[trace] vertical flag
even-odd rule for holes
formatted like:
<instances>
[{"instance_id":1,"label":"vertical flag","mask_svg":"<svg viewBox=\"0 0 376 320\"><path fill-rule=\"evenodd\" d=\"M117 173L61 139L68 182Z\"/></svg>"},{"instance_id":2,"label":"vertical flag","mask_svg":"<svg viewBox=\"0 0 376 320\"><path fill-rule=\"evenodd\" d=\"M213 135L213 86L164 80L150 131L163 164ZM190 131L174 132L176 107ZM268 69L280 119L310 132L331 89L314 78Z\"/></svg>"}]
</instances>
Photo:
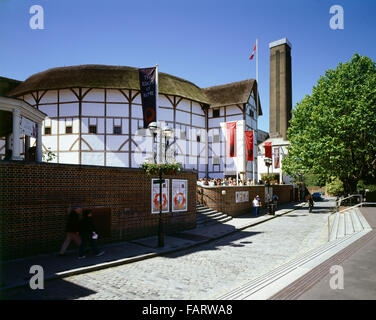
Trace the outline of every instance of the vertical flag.
<instances>
[{"instance_id":1,"label":"vertical flag","mask_svg":"<svg viewBox=\"0 0 376 320\"><path fill-rule=\"evenodd\" d=\"M254 56L257 46L257 41L254 47L253 51L249 59L250 60L252 60Z\"/></svg>"},{"instance_id":2,"label":"vertical flag","mask_svg":"<svg viewBox=\"0 0 376 320\"><path fill-rule=\"evenodd\" d=\"M144 128L147 128L151 122L156 122L156 111L157 89L158 91L157 84L157 71L155 66L151 68L145 68L139 69L139 77L141 96L142 103L144 124Z\"/></svg>"},{"instance_id":3,"label":"vertical flag","mask_svg":"<svg viewBox=\"0 0 376 320\"><path fill-rule=\"evenodd\" d=\"M277 148L274 148L274 168L280 168L280 156L279 147L275 147Z\"/></svg>"},{"instance_id":4,"label":"vertical flag","mask_svg":"<svg viewBox=\"0 0 376 320\"><path fill-rule=\"evenodd\" d=\"M265 142L264 146L265 150L265 157L268 158L272 158L272 142Z\"/></svg>"},{"instance_id":5,"label":"vertical flag","mask_svg":"<svg viewBox=\"0 0 376 320\"><path fill-rule=\"evenodd\" d=\"M248 161L252 161L254 160L253 153L254 155L253 148L254 143L253 140L253 131L245 131L245 137L246 149L247 159Z\"/></svg>"},{"instance_id":6,"label":"vertical flag","mask_svg":"<svg viewBox=\"0 0 376 320\"><path fill-rule=\"evenodd\" d=\"M235 138L236 122L228 122L230 123L226 123L226 130L227 128L226 137L227 155L227 157L235 157Z\"/></svg>"}]
</instances>

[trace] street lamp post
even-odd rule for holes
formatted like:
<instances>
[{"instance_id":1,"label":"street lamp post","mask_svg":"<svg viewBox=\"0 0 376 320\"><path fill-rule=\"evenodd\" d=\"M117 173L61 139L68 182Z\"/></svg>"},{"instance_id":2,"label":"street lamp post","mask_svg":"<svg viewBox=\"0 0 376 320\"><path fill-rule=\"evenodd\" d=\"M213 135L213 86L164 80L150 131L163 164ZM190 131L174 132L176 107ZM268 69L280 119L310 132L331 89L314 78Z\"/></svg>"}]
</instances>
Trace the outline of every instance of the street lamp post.
<instances>
[{"instance_id":1,"label":"street lamp post","mask_svg":"<svg viewBox=\"0 0 376 320\"><path fill-rule=\"evenodd\" d=\"M271 199L269 199L270 197L270 193L269 186L270 188L269 173L269 169L272 164L272 159L270 158L266 158L266 156L264 160L266 167L267 165L267 178L266 183L268 199L267 210L269 214L271 213L271 209L270 202Z\"/></svg>"},{"instance_id":2,"label":"street lamp post","mask_svg":"<svg viewBox=\"0 0 376 320\"><path fill-rule=\"evenodd\" d=\"M159 133L160 137L160 144L162 144L162 139L164 136L165 140L164 157L164 162L167 163L167 156L166 156L169 143L169 139L172 133L172 129L167 126L163 128L158 127L157 122L152 122L149 126L150 131L153 135L153 150L155 150L154 146L156 145L156 138ZM159 213L158 236L158 247L164 247L164 230L163 215L162 208L163 204L162 185L164 181L163 179L163 168L159 166L158 174L159 172L159 181L158 179L159 187ZM153 155L154 163L157 163L157 156L155 151L153 151ZM159 159L163 159L162 155L160 155ZM162 146L160 146L160 150L162 150Z\"/></svg>"}]
</instances>

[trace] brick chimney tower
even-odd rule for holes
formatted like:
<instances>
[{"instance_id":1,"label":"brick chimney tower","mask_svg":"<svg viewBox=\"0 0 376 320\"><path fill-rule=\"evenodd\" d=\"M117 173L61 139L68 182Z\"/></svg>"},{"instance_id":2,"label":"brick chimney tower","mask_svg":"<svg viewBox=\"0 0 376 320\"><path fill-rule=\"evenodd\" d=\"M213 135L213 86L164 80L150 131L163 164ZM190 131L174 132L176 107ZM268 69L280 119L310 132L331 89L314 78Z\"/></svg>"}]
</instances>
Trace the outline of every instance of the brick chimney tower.
<instances>
[{"instance_id":1,"label":"brick chimney tower","mask_svg":"<svg viewBox=\"0 0 376 320\"><path fill-rule=\"evenodd\" d=\"M287 140L287 129L291 118L292 102L291 51L291 43L285 38L269 43L270 53L270 106L269 125L270 137L273 138L281 137L285 140Z\"/></svg>"}]
</instances>

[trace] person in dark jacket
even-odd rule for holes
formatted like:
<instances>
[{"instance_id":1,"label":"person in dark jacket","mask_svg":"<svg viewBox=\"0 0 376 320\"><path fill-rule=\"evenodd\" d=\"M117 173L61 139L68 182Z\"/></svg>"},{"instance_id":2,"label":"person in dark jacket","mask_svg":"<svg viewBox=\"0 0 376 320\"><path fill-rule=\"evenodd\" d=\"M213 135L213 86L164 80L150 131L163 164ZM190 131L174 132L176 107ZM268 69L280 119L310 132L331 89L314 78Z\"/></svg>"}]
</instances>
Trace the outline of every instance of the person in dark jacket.
<instances>
[{"instance_id":1,"label":"person in dark jacket","mask_svg":"<svg viewBox=\"0 0 376 320\"><path fill-rule=\"evenodd\" d=\"M78 247L81 245L81 239L79 235L79 218L78 211L81 209L77 208L74 208L76 209L71 209L68 218L65 231L66 231L66 238L63 244L59 253L60 256L63 256L65 252L72 240L74 240Z\"/></svg>"},{"instance_id":2,"label":"person in dark jacket","mask_svg":"<svg viewBox=\"0 0 376 320\"><path fill-rule=\"evenodd\" d=\"M98 237L95 231L95 227L92 218L92 211L88 209L87 209L83 211L83 216L79 224L79 231L81 238L82 241L79 250L79 259L83 259L87 257L84 254L87 244L89 244L93 252L96 256L100 256L104 254L104 251L100 251L97 246L94 240Z\"/></svg>"}]
</instances>

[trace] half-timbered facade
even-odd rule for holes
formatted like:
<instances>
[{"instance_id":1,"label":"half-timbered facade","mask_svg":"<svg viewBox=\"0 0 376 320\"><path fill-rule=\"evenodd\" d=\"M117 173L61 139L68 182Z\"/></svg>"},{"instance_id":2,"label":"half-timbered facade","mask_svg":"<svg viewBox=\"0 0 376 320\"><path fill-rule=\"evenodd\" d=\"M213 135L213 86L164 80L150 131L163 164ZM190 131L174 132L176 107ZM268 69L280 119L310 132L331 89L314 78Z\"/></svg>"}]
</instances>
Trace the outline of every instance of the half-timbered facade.
<instances>
[{"instance_id":1,"label":"half-timbered facade","mask_svg":"<svg viewBox=\"0 0 376 320\"><path fill-rule=\"evenodd\" d=\"M43 123L43 150L50 150L56 155L55 162L64 163L127 167L138 167L147 159L152 157L152 138L149 130L143 129L143 116L137 69L129 67L94 65L83 65L50 69L31 76L6 95L23 100L48 116ZM157 119L174 129L174 139L169 151L184 168L197 170L200 176L220 177L235 174L233 162L225 157L225 134L221 131L220 122L244 120L248 130L257 130L257 116L262 114L261 107L256 111L255 97L257 93L256 82L252 79L226 85L202 89L192 83L165 73L159 73L159 95L157 113ZM247 174L251 179L257 171L256 161L247 165Z\"/></svg>"}]
</instances>

